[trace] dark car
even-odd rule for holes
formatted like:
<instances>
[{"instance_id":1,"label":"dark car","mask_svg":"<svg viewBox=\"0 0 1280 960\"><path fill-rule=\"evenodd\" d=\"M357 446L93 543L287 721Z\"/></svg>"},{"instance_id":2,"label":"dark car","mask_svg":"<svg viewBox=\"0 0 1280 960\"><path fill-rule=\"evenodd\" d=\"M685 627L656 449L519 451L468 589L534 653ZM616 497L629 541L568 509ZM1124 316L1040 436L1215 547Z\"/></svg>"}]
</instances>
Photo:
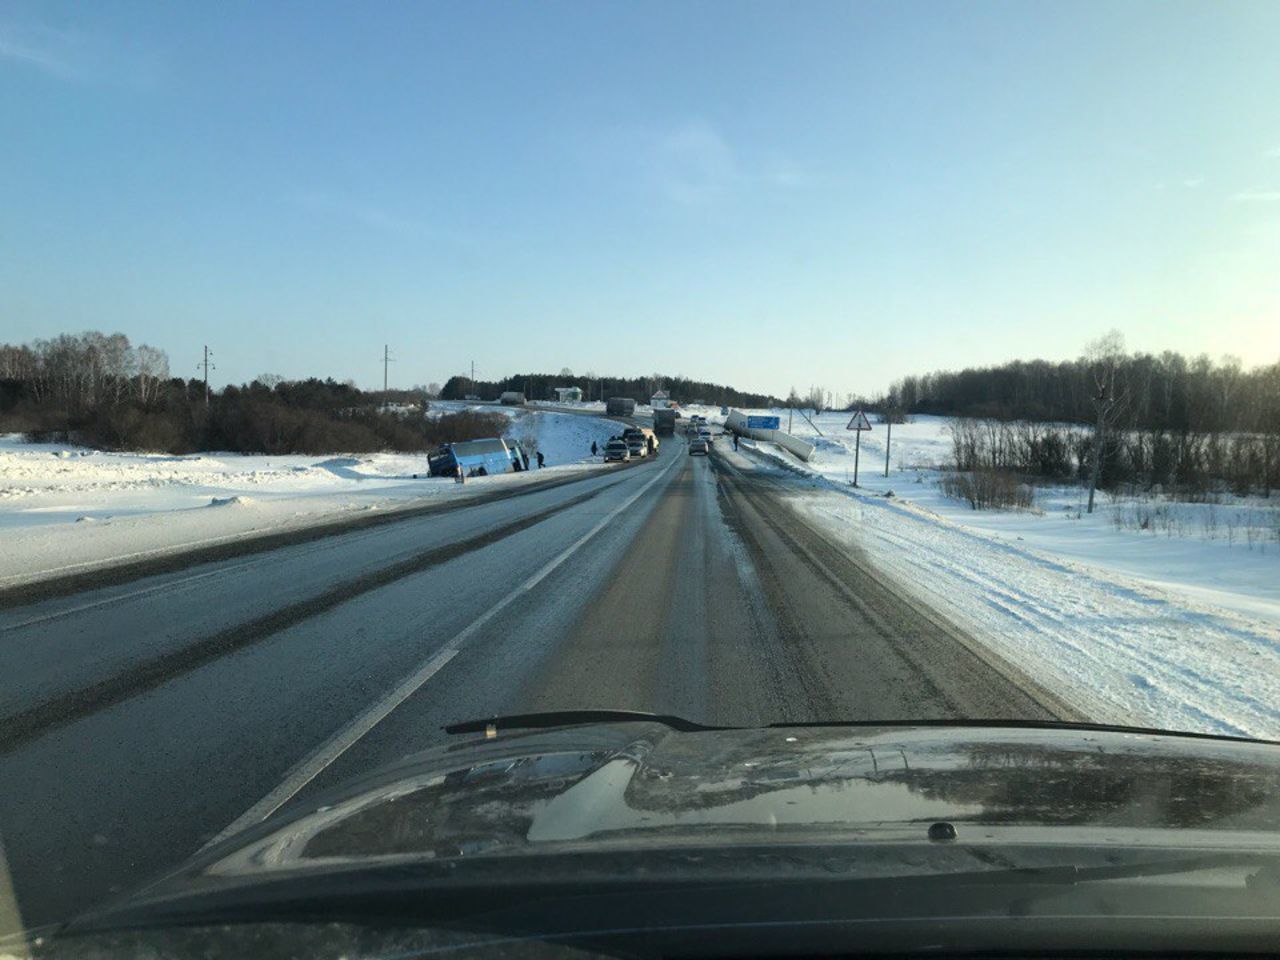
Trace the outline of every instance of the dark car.
<instances>
[{"instance_id":1,"label":"dark car","mask_svg":"<svg viewBox=\"0 0 1280 960\"><path fill-rule=\"evenodd\" d=\"M453 741L299 805L209 849L164 880L41 941L36 956L278 956L419 956L704 956L1024 953L1257 951L1280 944L1280 745L1095 727L914 724L715 728L677 718L585 711L482 721L452 727Z\"/></svg>"}]
</instances>

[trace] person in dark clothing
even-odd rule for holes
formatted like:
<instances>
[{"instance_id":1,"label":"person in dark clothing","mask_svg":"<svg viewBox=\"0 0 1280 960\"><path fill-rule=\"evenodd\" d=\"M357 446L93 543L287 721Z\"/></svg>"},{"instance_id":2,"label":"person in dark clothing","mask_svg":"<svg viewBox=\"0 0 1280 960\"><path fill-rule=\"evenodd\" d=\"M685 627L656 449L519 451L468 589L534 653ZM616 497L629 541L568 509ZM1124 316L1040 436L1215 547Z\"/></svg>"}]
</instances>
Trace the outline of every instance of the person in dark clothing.
<instances>
[{"instance_id":1,"label":"person in dark clothing","mask_svg":"<svg viewBox=\"0 0 1280 960\"><path fill-rule=\"evenodd\" d=\"M733 440L733 446L735 451L737 451L739 447L739 435L736 433L734 433Z\"/></svg>"},{"instance_id":2,"label":"person in dark clothing","mask_svg":"<svg viewBox=\"0 0 1280 960\"><path fill-rule=\"evenodd\" d=\"M598 452L598 448L597 444L594 440L591 445L591 453L592 457L596 456Z\"/></svg>"},{"instance_id":3,"label":"person in dark clothing","mask_svg":"<svg viewBox=\"0 0 1280 960\"><path fill-rule=\"evenodd\" d=\"M655 439L651 436L647 436L647 449L648 455L652 456L655 451Z\"/></svg>"},{"instance_id":4,"label":"person in dark clothing","mask_svg":"<svg viewBox=\"0 0 1280 960\"><path fill-rule=\"evenodd\" d=\"M544 467L544 457L543 453L539 451L536 454L538 468Z\"/></svg>"}]
</instances>

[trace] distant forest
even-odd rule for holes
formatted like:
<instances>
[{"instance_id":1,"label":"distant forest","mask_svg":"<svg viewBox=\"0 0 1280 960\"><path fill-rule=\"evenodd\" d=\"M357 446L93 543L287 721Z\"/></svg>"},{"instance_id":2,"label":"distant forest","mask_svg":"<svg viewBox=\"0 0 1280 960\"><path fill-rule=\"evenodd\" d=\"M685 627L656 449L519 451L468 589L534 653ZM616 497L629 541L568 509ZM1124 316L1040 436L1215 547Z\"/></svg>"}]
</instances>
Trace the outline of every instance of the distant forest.
<instances>
[{"instance_id":1,"label":"distant forest","mask_svg":"<svg viewBox=\"0 0 1280 960\"><path fill-rule=\"evenodd\" d=\"M1280 362L1246 371L1235 358L1216 363L1204 356L1191 359L1170 351L1157 355L1122 352L1114 335L1108 348L1066 362L1018 361L997 366L904 377L872 406L885 412L933 414L959 418L951 426L954 465L959 471L1003 473L1024 478L1095 481L1100 489L1131 487L1164 490L1191 499L1223 491L1268 496L1280 486Z\"/></svg>"},{"instance_id":2,"label":"distant forest","mask_svg":"<svg viewBox=\"0 0 1280 960\"><path fill-rule=\"evenodd\" d=\"M165 352L146 345L133 346L125 335L91 332L16 345L0 345L0 431L25 433L32 439L76 442L104 449L160 451L178 454L210 450L270 454L428 450L442 443L497 435L507 422L498 414L462 413L430 418L422 415L427 397L420 391L363 392L351 384L313 378L294 382L265 373L250 383L206 392L203 381L171 376Z\"/></svg>"},{"instance_id":3,"label":"distant forest","mask_svg":"<svg viewBox=\"0 0 1280 960\"><path fill-rule=\"evenodd\" d=\"M702 401L709 404L751 407L768 407L781 405L783 401L773 396L741 391L728 386L657 373L644 377L601 377L591 373L577 376L565 370L556 375L541 373L520 374L493 381L478 380L474 382L464 375L453 376L445 384L440 393L442 399L457 400L472 395L488 400L496 399L501 393L511 391L524 393L529 400L555 399L554 387L579 387L587 399L630 398L646 404L658 389L665 389L672 398L682 402Z\"/></svg>"},{"instance_id":4,"label":"distant forest","mask_svg":"<svg viewBox=\"0 0 1280 960\"><path fill-rule=\"evenodd\" d=\"M1216 363L1204 355L1191 359L1175 352L1121 354L1108 360L1114 371L1114 395L1120 407L1117 424L1135 428L1187 432L1251 431L1280 433L1280 362L1246 371L1235 358ZM1093 423L1096 413L1098 359L1084 357L1063 362L1015 361L996 366L930 373L899 379L875 405L917 413L1044 422Z\"/></svg>"}]
</instances>

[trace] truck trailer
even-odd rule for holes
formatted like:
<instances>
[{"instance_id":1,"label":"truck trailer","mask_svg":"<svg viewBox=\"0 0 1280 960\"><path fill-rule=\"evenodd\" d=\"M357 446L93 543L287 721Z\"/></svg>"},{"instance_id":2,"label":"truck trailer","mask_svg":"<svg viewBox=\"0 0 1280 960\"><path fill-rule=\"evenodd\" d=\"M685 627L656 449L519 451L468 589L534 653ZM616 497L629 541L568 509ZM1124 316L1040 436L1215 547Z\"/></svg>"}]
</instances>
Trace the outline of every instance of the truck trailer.
<instances>
[{"instance_id":1,"label":"truck trailer","mask_svg":"<svg viewBox=\"0 0 1280 960\"><path fill-rule=\"evenodd\" d=\"M633 416L635 411L636 403L634 399L622 397L612 397L607 400L606 405L606 414L610 416Z\"/></svg>"},{"instance_id":2,"label":"truck trailer","mask_svg":"<svg viewBox=\"0 0 1280 960\"><path fill-rule=\"evenodd\" d=\"M665 408L667 409L654 409L653 416L654 432L659 436L674 435L677 416L676 409Z\"/></svg>"}]
</instances>

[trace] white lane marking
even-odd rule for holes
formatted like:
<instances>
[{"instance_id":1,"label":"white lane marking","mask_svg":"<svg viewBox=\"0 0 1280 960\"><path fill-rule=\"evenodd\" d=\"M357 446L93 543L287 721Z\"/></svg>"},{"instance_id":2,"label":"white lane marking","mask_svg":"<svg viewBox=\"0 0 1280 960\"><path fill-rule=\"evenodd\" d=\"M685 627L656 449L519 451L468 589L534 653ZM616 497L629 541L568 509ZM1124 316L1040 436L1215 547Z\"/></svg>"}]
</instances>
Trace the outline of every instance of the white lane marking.
<instances>
[{"instance_id":1,"label":"white lane marking","mask_svg":"<svg viewBox=\"0 0 1280 960\"><path fill-rule=\"evenodd\" d=\"M324 743L293 768L280 784L206 844L211 845L251 825L262 821L281 807L374 727L451 660L459 651L455 648L446 648L429 660L386 696L357 717L337 735Z\"/></svg>"},{"instance_id":2,"label":"white lane marking","mask_svg":"<svg viewBox=\"0 0 1280 960\"><path fill-rule=\"evenodd\" d=\"M291 799L419 689L461 651L462 646L486 624L518 599L531 590L672 470L669 465L600 520L588 531L465 628L393 690L358 716L291 769L279 785L204 845L204 849L267 818ZM671 465L682 463L680 457L674 457Z\"/></svg>"},{"instance_id":3,"label":"white lane marking","mask_svg":"<svg viewBox=\"0 0 1280 960\"><path fill-rule=\"evenodd\" d=\"M115 595L73 607L55 611L16 623L0 625L0 632L13 631L80 613L102 606L119 603L155 592L180 586L210 577L235 571L255 561L243 562L231 567L225 567L158 584L126 593Z\"/></svg>"}]
</instances>

